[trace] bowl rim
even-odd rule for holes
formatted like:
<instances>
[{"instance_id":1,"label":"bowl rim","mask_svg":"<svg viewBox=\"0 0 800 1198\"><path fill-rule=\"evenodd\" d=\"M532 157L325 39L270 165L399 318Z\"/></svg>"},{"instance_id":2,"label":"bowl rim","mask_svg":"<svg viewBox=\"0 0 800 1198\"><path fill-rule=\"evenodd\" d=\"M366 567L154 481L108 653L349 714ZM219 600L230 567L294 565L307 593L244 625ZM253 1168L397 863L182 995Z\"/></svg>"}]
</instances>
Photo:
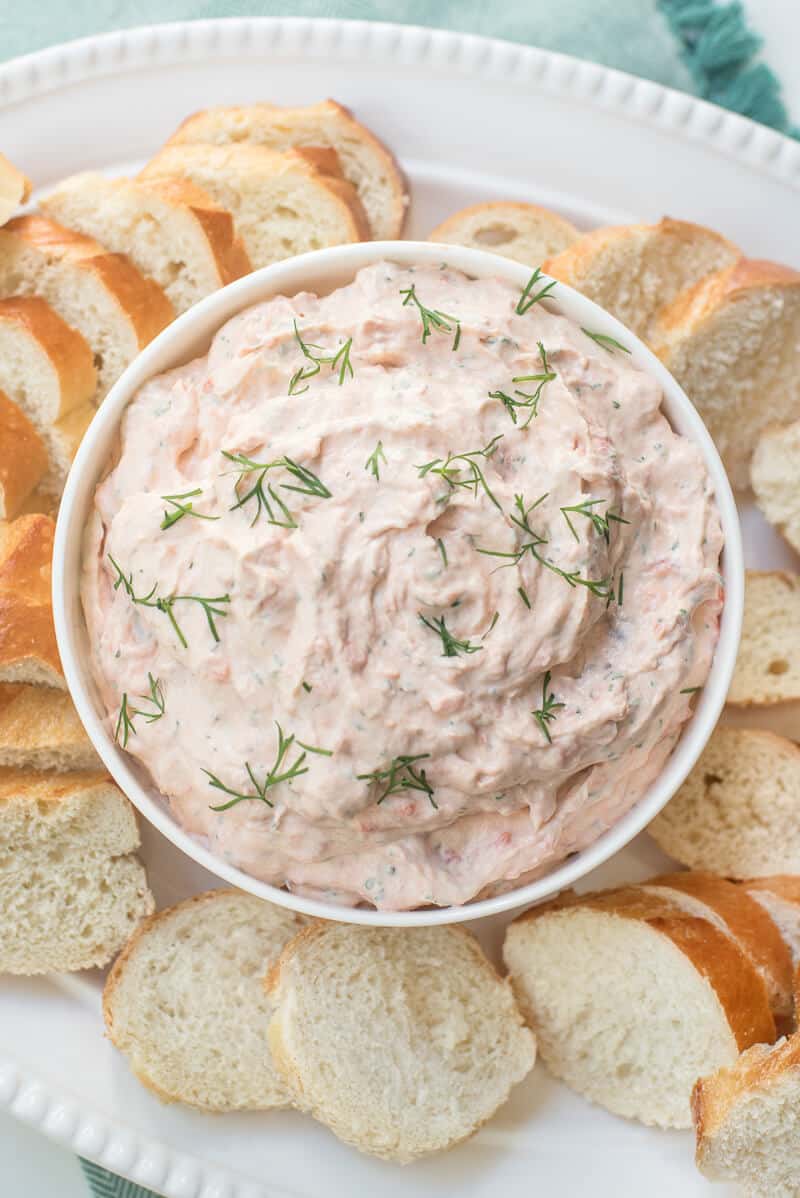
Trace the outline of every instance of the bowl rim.
<instances>
[{"instance_id":1,"label":"bowl rim","mask_svg":"<svg viewBox=\"0 0 800 1198\"><path fill-rule=\"evenodd\" d=\"M719 635L707 682L665 765L641 799L591 845L528 884L462 906L393 911L340 905L296 894L261 881L224 861L187 833L170 815L155 786L144 784L104 726L90 693L92 685L87 656L79 641L86 633L79 593L84 525L125 407L147 380L202 353L219 327L245 308L277 295L315 289L324 281L326 291L352 278L361 267L384 259L403 265L447 265L473 277L498 277L522 289L530 277L532 268L485 251L430 242L389 241L357 243L317 250L262 268L209 295L166 327L127 367L102 403L80 445L65 486L55 530L52 578L53 611L56 637L67 686L86 732L108 772L144 818L185 854L220 879L258 897L312 917L371 926L429 926L470 921L531 905L559 893L614 856L651 822L676 791L702 753L722 710L735 665L743 615L744 571L742 539L735 499L715 445L694 406L660 360L617 319L570 287L543 274L542 283L555 282L545 306L624 343L631 351L631 361L660 383L670 424L699 446L712 481L724 539L721 570L725 592Z\"/></svg>"}]
</instances>

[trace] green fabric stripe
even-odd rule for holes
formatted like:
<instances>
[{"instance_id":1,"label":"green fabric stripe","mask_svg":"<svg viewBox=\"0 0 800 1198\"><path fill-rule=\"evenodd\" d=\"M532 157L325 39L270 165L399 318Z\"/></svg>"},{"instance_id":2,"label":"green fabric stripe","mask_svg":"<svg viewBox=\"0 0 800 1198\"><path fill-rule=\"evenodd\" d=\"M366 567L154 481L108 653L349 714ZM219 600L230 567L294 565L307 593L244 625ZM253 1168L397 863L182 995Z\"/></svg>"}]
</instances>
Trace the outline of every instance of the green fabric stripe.
<instances>
[{"instance_id":1,"label":"green fabric stripe","mask_svg":"<svg viewBox=\"0 0 800 1198\"><path fill-rule=\"evenodd\" d=\"M100 1166L83 1158L79 1158L80 1163L88 1182L94 1198L159 1198L154 1192L143 1188L128 1180L110 1173Z\"/></svg>"}]
</instances>

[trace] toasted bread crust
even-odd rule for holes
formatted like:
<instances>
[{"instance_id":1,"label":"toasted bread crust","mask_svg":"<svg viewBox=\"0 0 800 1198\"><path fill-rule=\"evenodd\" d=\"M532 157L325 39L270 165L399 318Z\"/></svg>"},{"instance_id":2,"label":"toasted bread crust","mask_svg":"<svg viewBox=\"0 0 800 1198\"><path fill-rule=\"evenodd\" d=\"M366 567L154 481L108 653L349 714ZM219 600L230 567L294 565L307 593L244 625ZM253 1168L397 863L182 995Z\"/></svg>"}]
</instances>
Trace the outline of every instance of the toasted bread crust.
<instances>
[{"instance_id":1,"label":"toasted bread crust","mask_svg":"<svg viewBox=\"0 0 800 1198\"><path fill-rule=\"evenodd\" d=\"M545 914L577 907L605 912L620 918L643 921L674 944L710 984L718 999L740 1051L755 1043L773 1042L776 1030L765 982L749 959L736 943L708 921L688 915L678 906L661 897L632 886L580 896L571 892L525 912L514 920L515 924L539 918Z\"/></svg>"},{"instance_id":2,"label":"toasted bread crust","mask_svg":"<svg viewBox=\"0 0 800 1198\"><path fill-rule=\"evenodd\" d=\"M76 793L85 793L90 790L114 786L109 774L102 771L75 771L67 774L59 775L12 768L0 768L0 807L10 802L22 800L41 806L45 805L54 807L72 799Z\"/></svg>"},{"instance_id":3,"label":"toasted bread crust","mask_svg":"<svg viewBox=\"0 0 800 1198\"><path fill-rule=\"evenodd\" d=\"M792 1007L792 963L790 950L767 912L739 886L715 875L703 872L678 872L648 880L647 884L661 886L680 891L700 901L721 917L734 937L762 974L769 977L782 998L779 1014L790 1014Z\"/></svg>"},{"instance_id":4,"label":"toasted bread crust","mask_svg":"<svg viewBox=\"0 0 800 1198\"><path fill-rule=\"evenodd\" d=\"M137 187L153 192L172 204L180 204L189 209L201 227L207 241L223 286L252 271L252 265L241 240L237 235L232 215L198 186L189 180L178 177L163 176L135 183Z\"/></svg>"},{"instance_id":5,"label":"toasted bread crust","mask_svg":"<svg viewBox=\"0 0 800 1198\"><path fill-rule=\"evenodd\" d=\"M63 685L63 673L55 637L50 590L54 525L51 518L43 515L23 516L0 529L0 679L7 679L10 671L29 662L38 663L51 674L53 685Z\"/></svg>"},{"instance_id":6,"label":"toasted bread crust","mask_svg":"<svg viewBox=\"0 0 800 1198\"><path fill-rule=\"evenodd\" d=\"M235 124L246 125L248 112L253 112L257 119L279 123L285 127L302 118L332 119L347 130L351 137L370 147L373 155L390 181L391 206L380 229L373 228L368 220L365 239L378 236L382 239L398 239L402 234L408 208L408 183L394 154L374 133L355 118L351 110L333 100L329 99L316 104L307 106L283 107L267 103L258 103L248 106L222 106L197 112L186 117L165 145L205 142L225 144L233 139L226 131ZM316 136L308 140L298 134L299 140L289 140L294 148L330 149ZM351 175L349 182L356 182Z\"/></svg>"},{"instance_id":7,"label":"toasted bread crust","mask_svg":"<svg viewBox=\"0 0 800 1198\"><path fill-rule=\"evenodd\" d=\"M30 180L0 152L0 225L5 224L13 215L18 206L27 201L30 195L32 186Z\"/></svg>"},{"instance_id":8,"label":"toasted bread crust","mask_svg":"<svg viewBox=\"0 0 800 1198\"><path fill-rule=\"evenodd\" d=\"M108 253L96 240L67 229L43 216L33 214L15 218L6 225L6 231L19 238L32 248L92 272L99 278L131 323L141 350L175 317L174 309L161 288L152 280L142 276L125 255Z\"/></svg>"},{"instance_id":9,"label":"toasted bread crust","mask_svg":"<svg viewBox=\"0 0 800 1198\"><path fill-rule=\"evenodd\" d=\"M29 496L43 476L47 466L47 453L44 445L35 429L21 409L0 390L0 519L6 520L13 519L25 499Z\"/></svg>"},{"instance_id":10,"label":"toasted bread crust","mask_svg":"<svg viewBox=\"0 0 800 1198\"><path fill-rule=\"evenodd\" d=\"M789 1070L800 1069L800 1034L796 1034L769 1049L759 1044L743 1054L732 1067L722 1069L708 1077L699 1079L694 1087L691 1099L691 1106L696 1135L696 1162L701 1165L710 1147L709 1141L720 1129L735 1102L749 1091L763 1088Z\"/></svg>"},{"instance_id":11,"label":"toasted bread crust","mask_svg":"<svg viewBox=\"0 0 800 1198\"><path fill-rule=\"evenodd\" d=\"M742 258L731 266L713 273L679 295L659 313L658 330L667 336L679 331L684 335L691 335L724 305L742 298L753 288L792 288L800 286L800 273L788 267L770 261Z\"/></svg>"},{"instance_id":12,"label":"toasted bread crust","mask_svg":"<svg viewBox=\"0 0 800 1198\"><path fill-rule=\"evenodd\" d=\"M555 213L538 205L516 201L489 201L468 206L454 213L434 228L428 235L427 240L433 242L440 241L448 243L459 235L465 225L474 219L485 216L487 220L525 221L532 217L548 224L552 228L557 229L562 233L565 240L574 241L580 238L581 234L569 221ZM488 244L487 249L491 250L492 246Z\"/></svg>"},{"instance_id":13,"label":"toasted bread crust","mask_svg":"<svg viewBox=\"0 0 800 1198\"><path fill-rule=\"evenodd\" d=\"M732 255L739 257L739 250L734 244L715 231L694 223L679 220L666 216L653 225L643 223L632 225L603 227L583 234L575 244L560 254L547 259L543 266L544 271L568 285L579 286L599 250L619 240L650 233L673 239L676 243L682 241L690 242L699 235L717 241L719 245L728 247Z\"/></svg>"},{"instance_id":14,"label":"toasted bread crust","mask_svg":"<svg viewBox=\"0 0 800 1198\"><path fill-rule=\"evenodd\" d=\"M0 300L0 321L23 330L38 343L50 362L58 378L61 400L60 409L53 419L58 420L71 410L91 401L97 386L97 377L91 349L81 334L62 319L47 302L36 296L15 296Z\"/></svg>"}]
</instances>

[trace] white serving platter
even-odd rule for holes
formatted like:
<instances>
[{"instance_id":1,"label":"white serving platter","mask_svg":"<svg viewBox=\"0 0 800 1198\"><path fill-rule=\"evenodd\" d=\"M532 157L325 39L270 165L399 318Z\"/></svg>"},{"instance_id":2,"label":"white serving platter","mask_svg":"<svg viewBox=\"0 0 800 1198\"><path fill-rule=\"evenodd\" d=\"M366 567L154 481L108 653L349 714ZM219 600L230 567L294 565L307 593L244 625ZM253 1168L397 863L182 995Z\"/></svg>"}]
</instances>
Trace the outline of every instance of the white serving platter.
<instances>
[{"instance_id":1,"label":"white serving platter","mask_svg":"<svg viewBox=\"0 0 800 1198\"><path fill-rule=\"evenodd\" d=\"M672 215L716 226L753 256L772 257L800 268L796 218L800 199L800 144L713 106L599 66L521 46L447 33L377 24L285 19L234 19L138 29L61 46L0 66L0 148L42 187L80 169L122 170L152 153L180 119L199 107L261 99L300 104L331 96L350 106L395 150L412 184L409 236L421 237L455 208L484 199L515 198L549 204L583 227ZM715 1193L694 1169L690 1133L663 1133L620 1120L590 1105L537 1069L485 1129L449 1154L402 1169L356 1155L311 1121L292 1112L214 1116L163 1105L134 1080L102 1033L100 973L36 980L0 978L0 1105L53 1139L171 1198L345 1198L373 1192L384 1198L486 1198L557 1194L561 1198L698 1198ZM143 853L159 904L166 904L218 883L147 827ZM669 862L645 835L583 882L587 888L643 878ZM742 504L747 565L765 568L798 565L750 503ZM503 919L493 919L475 928L491 953L497 950Z\"/></svg>"}]
</instances>

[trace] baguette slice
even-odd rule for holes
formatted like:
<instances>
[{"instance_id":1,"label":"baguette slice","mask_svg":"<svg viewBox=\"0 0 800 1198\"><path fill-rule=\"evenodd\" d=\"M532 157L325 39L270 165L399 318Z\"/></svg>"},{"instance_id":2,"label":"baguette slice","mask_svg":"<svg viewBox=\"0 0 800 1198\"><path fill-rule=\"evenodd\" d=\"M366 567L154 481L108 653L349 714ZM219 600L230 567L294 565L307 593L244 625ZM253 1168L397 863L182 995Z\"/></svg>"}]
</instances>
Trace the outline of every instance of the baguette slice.
<instances>
[{"instance_id":1,"label":"baguette slice","mask_svg":"<svg viewBox=\"0 0 800 1198\"><path fill-rule=\"evenodd\" d=\"M774 1040L775 1028L764 982L738 945L711 922L686 913L679 904L635 888L578 897L574 895L534 908L516 919L507 929L503 955L522 1010L535 1032L543 1060L554 1075L591 1100L617 1114L662 1127L691 1127L690 1094L698 1076L735 1061L740 1051L755 1043Z\"/></svg>"},{"instance_id":2,"label":"baguette slice","mask_svg":"<svg viewBox=\"0 0 800 1198\"><path fill-rule=\"evenodd\" d=\"M478 1129L507 1098L512 1086L523 1079L535 1063L535 1042L523 1025L508 984L497 975L473 937L460 928L376 929L330 923L310 927L292 940L267 978L267 988L278 1006L268 1031L275 1064L284 1077L294 1102L360 1151L404 1163L458 1143Z\"/></svg>"},{"instance_id":3,"label":"baguette slice","mask_svg":"<svg viewBox=\"0 0 800 1198\"><path fill-rule=\"evenodd\" d=\"M435 228L428 236L429 241L463 246L490 251L532 266L539 265L544 259L563 252L580 237L579 231L563 218L548 210L529 203L495 201L473 205L456 212Z\"/></svg>"},{"instance_id":4,"label":"baguette slice","mask_svg":"<svg viewBox=\"0 0 800 1198\"><path fill-rule=\"evenodd\" d=\"M186 180L166 178L147 184L124 178L112 179L92 171L66 178L40 204L45 213L63 226L94 238L115 253L126 253L141 273L154 279L164 291L177 313L183 312L207 295L251 270L250 261L235 231L233 217L201 189Z\"/></svg>"},{"instance_id":5,"label":"baguette slice","mask_svg":"<svg viewBox=\"0 0 800 1198\"><path fill-rule=\"evenodd\" d=\"M696 1163L703 1174L711 1180L730 1180L738 1183L750 1198L797 1198L800 1188L800 1036L795 1035L771 1047L756 1045L747 1050L735 1064L697 1082L691 1099L696 1133Z\"/></svg>"},{"instance_id":6,"label":"baguette slice","mask_svg":"<svg viewBox=\"0 0 800 1198\"><path fill-rule=\"evenodd\" d=\"M5 224L14 214L19 206L28 200L31 190L30 180L9 161L4 155L0 154L0 225Z\"/></svg>"},{"instance_id":7,"label":"baguette slice","mask_svg":"<svg viewBox=\"0 0 800 1198\"><path fill-rule=\"evenodd\" d=\"M791 951L769 912L741 887L713 874L700 872L683 872L661 876L651 880L642 888L649 893L658 893L677 903L689 914L710 920L722 931L732 937L755 967L766 985L772 1010L777 1019L785 1020L792 1015L794 1000L793 971Z\"/></svg>"},{"instance_id":8,"label":"baguette slice","mask_svg":"<svg viewBox=\"0 0 800 1198\"><path fill-rule=\"evenodd\" d=\"M140 177L148 183L166 176L186 178L231 211L254 269L297 254L333 245L355 242L369 238L369 229L356 192L346 180L322 172L304 154L291 150L281 154L258 145L238 144L218 146L191 144L166 146L143 170Z\"/></svg>"},{"instance_id":9,"label":"baguette slice","mask_svg":"<svg viewBox=\"0 0 800 1198\"><path fill-rule=\"evenodd\" d=\"M741 489L749 487L751 457L762 431L771 424L800 420L800 372L797 367L797 347L800 340L800 273L769 261L743 260L705 278L662 311L652 335L653 347L698 409L717 445L733 486Z\"/></svg>"},{"instance_id":10,"label":"baguette slice","mask_svg":"<svg viewBox=\"0 0 800 1198\"><path fill-rule=\"evenodd\" d=\"M765 707L800 700L800 574L780 571L747 571L742 635L736 667L727 699L727 703L740 707Z\"/></svg>"},{"instance_id":11,"label":"baguette slice","mask_svg":"<svg viewBox=\"0 0 800 1198\"><path fill-rule=\"evenodd\" d=\"M795 551L800 552L800 490L797 483L800 478L800 419L788 425L771 425L764 429L756 445L751 464L751 482L757 503L768 521L776 526Z\"/></svg>"},{"instance_id":12,"label":"baguette slice","mask_svg":"<svg viewBox=\"0 0 800 1198\"><path fill-rule=\"evenodd\" d=\"M0 300L0 384L12 400L20 406L38 430L56 424L72 411L85 405L92 399L97 387L97 376L90 347L82 335L63 320L46 301L36 296L12 296Z\"/></svg>"},{"instance_id":13,"label":"baguette slice","mask_svg":"<svg viewBox=\"0 0 800 1198\"><path fill-rule=\"evenodd\" d=\"M52 518L42 515L28 515L7 524L0 524L0 682L23 682L48 685L66 689L55 637L50 590L54 524Z\"/></svg>"},{"instance_id":14,"label":"baguette slice","mask_svg":"<svg viewBox=\"0 0 800 1198\"><path fill-rule=\"evenodd\" d=\"M7 687L4 701L0 700L0 767L60 772L103 769L102 765L85 732L68 694L50 687L16 685Z\"/></svg>"},{"instance_id":15,"label":"baguette slice","mask_svg":"<svg viewBox=\"0 0 800 1198\"><path fill-rule=\"evenodd\" d=\"M4 296L35 294L48 301L64 320L78 329L92 349L99 378L98 403L133 358L174 318L174 310L158 284L144 277L125 255L109 253L99 243L39 215L18 216L0 231L0 290Z\"/></svg>"},{"instance_id":16,"label":"baguette slice","mask_svg":"<svg viewBox=\"0 0 800 1198\"><path fill-rule=\"evenodd\" d=\"M289 939L299 931L304 921L295 914L234 890L214 890L156 914L140 926L115 963L104 989L103 1007L108 1034L141 1082L167 1101L178 1101L209 1111L262 1110L289 1105L289 1094L272 1064L266 1032L274 1006L264 990L263 975Z\"/></svg>"},{"instance_id":17,"label":"baguette slice","mask_svg":"<svg viewBox=\"0 0 800 1198\"><path fill-rule=\"evenodd\" d=\"M795 966L800 966L800 875L777 875L770 877L748 879L742 882L742 886L754 900L758 901L770 916L780 932L789 949Z\"/></svg>"},{"instance_id":18,"label":"baguette slice","mask_svg":"<svg viewBox=\"0 0 800 1198\"><path fill-rule=\"evenodd\" d=\"M665 217L656 225L634 225L598 229L584 235L567 249L544 263L544 270L555 278L575 288L608 310L643 339L650 339L656 314L681 292L709 274L731 265L740 258L740 251L720 234L698 225Z\"/></svg>"},{"instance_id":19,"label":"baguette slice","mask_svg":"<svg viewBox=\"0 0 800 1198\"><path fill-rule=\"evenodd\" d=\"M0 973L33 974L79 970L107 964L154 905L141 864L133 854L140 841L133 808L104 773L41 774L12 770L0 770L0 919L4 931L0 941Z\"/></svg>"},{"instance_id":20,"label":"baguette slice","mask_svg":"<svg viewBox=\"0 0 800 1198\"><path fill-rule=\"evenodd\" d=\"M709 870L733 879L800 872L800 745L767 731L734 729L718 725L690 775L673 798L647 829L664 851L691 869Z\"/></svg>"},{"instance_id":21,"label":"baguette slice","mask_svg":"<svg viewBox=\"0 0 800 1198\"><path fill-rule=\"evenodd\" d=\"M406 182L392 153L377 137L355 119L350 111L331 99L314 105L299 107L282 107L264 103L240 107L216 107L195 113L182 123L166 144L207 143L211 144L254 143L278 152L298 147L328 147L336 151L344 176L356 189L367 215L372 237L379 240L400 238L402 232L408 201Z\"/></svg>"},{"instance_id":22,"label":"baguette slice","mask_svg":"<svg viewBox=\"0 0 800 1198\"><path fill-rule=\"evenodd\" d=\"M48 459L44 444L35 429L22 410L0 390L0 520L8 520L16 516L25 501L34 490L46 471Z\"/></svg>"}]
</instances>

